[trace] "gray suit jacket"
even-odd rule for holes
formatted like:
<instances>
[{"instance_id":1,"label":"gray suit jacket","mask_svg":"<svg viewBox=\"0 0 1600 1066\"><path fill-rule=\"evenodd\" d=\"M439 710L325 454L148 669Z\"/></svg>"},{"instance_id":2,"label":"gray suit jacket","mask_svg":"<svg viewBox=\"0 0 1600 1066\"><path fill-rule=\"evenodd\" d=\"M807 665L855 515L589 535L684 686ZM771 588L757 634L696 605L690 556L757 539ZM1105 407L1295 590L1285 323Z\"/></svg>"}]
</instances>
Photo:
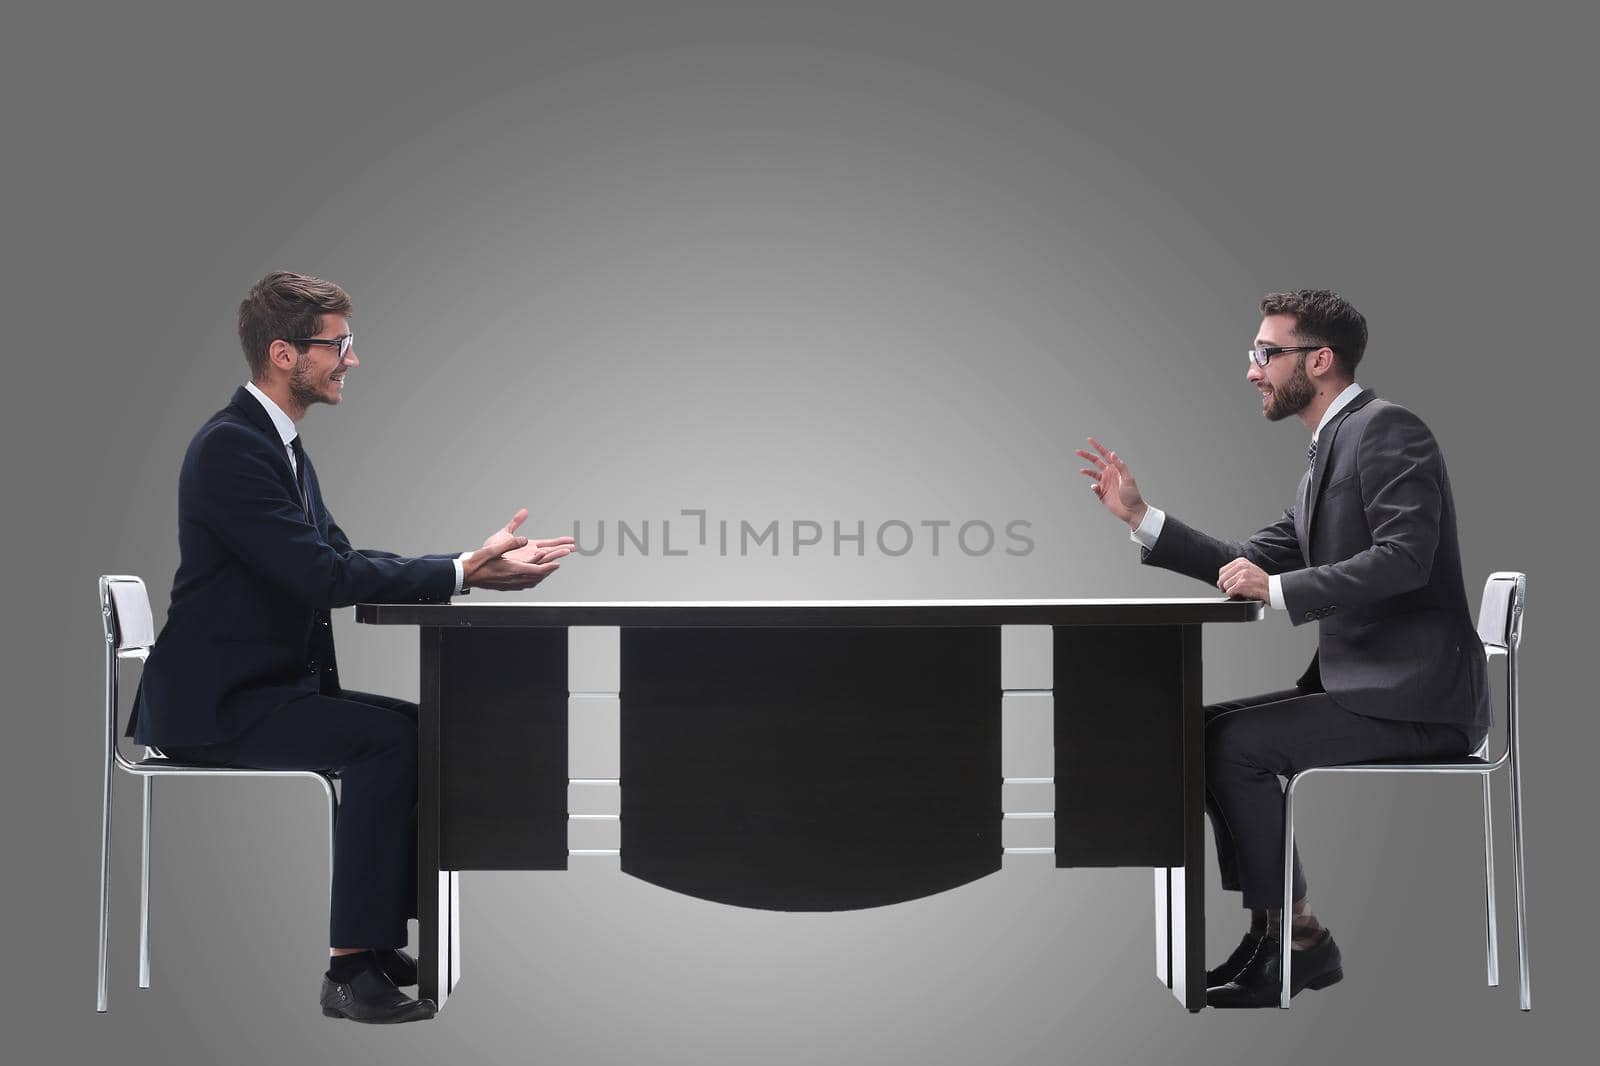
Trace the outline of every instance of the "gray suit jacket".
<instances>
[{"instance_id":1,"label":"gray suit jacket","mask_svg":"<svg viewBox=\"0 0 1600 1066\"><path fill-rule=\"evenodd\" d=\"M1365 390L1322 428L1314 464L1301 479L1294 504L1281 518L1242 543L1222 541L1195 530L1168 514L1155 546L1143 552L1143 561L1214 584L1220 567L1241 556L1281 578L1283 596L1292 624L1319 623L1318 651L1300 686L1324 689L1341 708L1373 717L1457 725L1475 739L1487 731L1491 719L1486 660L1471 617L1463 581L1453 500L1444 462L1435 438L1418 416Z\"/></svg>"}]
</instances>

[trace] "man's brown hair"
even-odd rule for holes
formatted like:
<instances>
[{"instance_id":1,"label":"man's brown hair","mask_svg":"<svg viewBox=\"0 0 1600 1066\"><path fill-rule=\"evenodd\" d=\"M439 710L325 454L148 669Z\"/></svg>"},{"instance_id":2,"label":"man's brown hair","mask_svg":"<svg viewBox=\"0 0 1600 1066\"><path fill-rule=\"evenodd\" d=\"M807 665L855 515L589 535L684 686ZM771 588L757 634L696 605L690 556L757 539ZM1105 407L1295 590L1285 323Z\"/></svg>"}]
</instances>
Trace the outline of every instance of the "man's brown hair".
<instances>
[{"instance_id":1,"label":"man's brown hair","mask_svg":"<svg viewBox=\"0 0 1600 1066\"><path fill-rule=\"evenodd\" d=\"M253 380L260 381L265 377L272 340L314 337L320 331L322 315L348 316L353 308L349 296L339 285L319 278L283 271L275 271L265 276L252 287L240 305L238 315L238 334ZM309 345L295 344L300 355L309 351Z\"/></svg>"},{"instance_id":2,"label":"man's brown hair","mask_svg":"<svg viewBox=\"0 0 1600 1066\"><path fill-rule=\"evenodd\" d=\"M1270 293L1262 297L1259 307L1263 316L1283 314L1295 316L1294 334L1302 341L1332 348L1341 375L1353 379L1356 368L1364 354L1368 338L1366 318L1348 302L1330 290L1303 289L1289 292Z\"/></svg>"}]
</instances>

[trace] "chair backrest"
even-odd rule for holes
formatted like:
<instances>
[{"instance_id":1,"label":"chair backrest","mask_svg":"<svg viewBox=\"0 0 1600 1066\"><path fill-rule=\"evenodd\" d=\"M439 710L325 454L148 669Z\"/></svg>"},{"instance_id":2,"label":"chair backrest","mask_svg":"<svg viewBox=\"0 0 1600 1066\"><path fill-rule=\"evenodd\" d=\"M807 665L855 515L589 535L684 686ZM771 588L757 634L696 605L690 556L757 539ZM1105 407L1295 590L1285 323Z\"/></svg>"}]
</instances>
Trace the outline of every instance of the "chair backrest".
<instances>
[{"instance_id":1,"label":"chair backrest","mask_svg":"<svg viewBox=\"0 0 1600 1066\"><path fill-rule=\"evenodd\" d=\"M100 600L104 634L107 642L114 648L119 657L131 657L148 650L155 640L152 613L145 585L140 577L125 575L102 575L99 580Z\"/></svg>"},{"instance_id":2,"label":"chair backrest","mask_svg":"<svg viewBox=\"0 0 1600 1066\"><path fill-rule=\"evenodd\" d=\"M1520 642L1526 583L1525 574L1520 572L1497 572L1490 575L1485 584L1479 610L1477 628L1480 639L1488 650L1508 653L1516 648Z\"/></svg>"}]
</instances>

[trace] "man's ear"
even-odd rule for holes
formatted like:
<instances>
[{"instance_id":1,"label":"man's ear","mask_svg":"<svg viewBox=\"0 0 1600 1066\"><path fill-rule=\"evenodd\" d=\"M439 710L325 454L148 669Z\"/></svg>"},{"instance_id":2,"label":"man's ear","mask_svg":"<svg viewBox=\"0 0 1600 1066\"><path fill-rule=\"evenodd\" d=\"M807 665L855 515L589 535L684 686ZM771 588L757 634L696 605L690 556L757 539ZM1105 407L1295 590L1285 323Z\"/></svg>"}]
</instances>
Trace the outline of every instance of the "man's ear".
<instances>
[{"instance_id":1,"label":"man's ear","mask_svg":"<svg viewBox=\"0 0 1600 1066\"><path fill-rule=\"evenodd\" d=\"M291 370L298 359L298 354L292 344L282 339L275 339L270 343L268 351L268 362L270 366L274 366L284 370Z\"/></svg>"},{"instance_id":2,"label":"man's ear","mask_svg":"<svg viewBox=\"0 0 1600 1066\"><path fill-rule=\"evenodd\" d=\"M1337 363L1335 355L1330 347L1324 346L1311 353L1309 361L1309 368L1314 376L1321 377L1337 371Z\"/></svg>"}]
</instances>

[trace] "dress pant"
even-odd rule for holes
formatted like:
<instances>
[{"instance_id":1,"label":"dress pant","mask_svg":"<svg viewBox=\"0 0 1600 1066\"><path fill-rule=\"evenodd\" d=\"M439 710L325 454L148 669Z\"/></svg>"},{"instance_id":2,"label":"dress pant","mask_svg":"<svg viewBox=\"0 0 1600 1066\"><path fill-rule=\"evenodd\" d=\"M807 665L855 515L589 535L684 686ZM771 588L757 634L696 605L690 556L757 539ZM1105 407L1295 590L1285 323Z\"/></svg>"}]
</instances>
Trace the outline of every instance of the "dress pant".
<instances>
[{"instance_id":1,"label":"dress pant","mask_svg":"<svg viewBox=\"0 0 1600 1066\"><path fill-rule=\"evenodd\" d=\"M1243 906L1252 910L1281 909L1283 897L1283 788L1279 778L1313 767L1382 760L1462 756L1474 748L1464 730L1447 724L1410 722L1364 716L1338 707L1325 692L1291 689L1205 707L1206 808L1212 824L1223 888L1243 893ZM1294 899L1305 897L1307 889L1297 848L1293 871Z\"/></svg>"},{"instance_id":2,"label":"dress pant","mask_svg":"<svg viewBox=\"0 0 1600 1066\"><path fill-rule=\"evenodd\" d=\"M330 917L330 947L399 948L407 944L407 919L416 915L417 706L409 701L344 689L337 695L307 695L271 711L238 738L205 747L162 748L168 756L181 761L264 769L335 771L340 775L340 806L335 831Z\"/></svg>"}]
</instances>

